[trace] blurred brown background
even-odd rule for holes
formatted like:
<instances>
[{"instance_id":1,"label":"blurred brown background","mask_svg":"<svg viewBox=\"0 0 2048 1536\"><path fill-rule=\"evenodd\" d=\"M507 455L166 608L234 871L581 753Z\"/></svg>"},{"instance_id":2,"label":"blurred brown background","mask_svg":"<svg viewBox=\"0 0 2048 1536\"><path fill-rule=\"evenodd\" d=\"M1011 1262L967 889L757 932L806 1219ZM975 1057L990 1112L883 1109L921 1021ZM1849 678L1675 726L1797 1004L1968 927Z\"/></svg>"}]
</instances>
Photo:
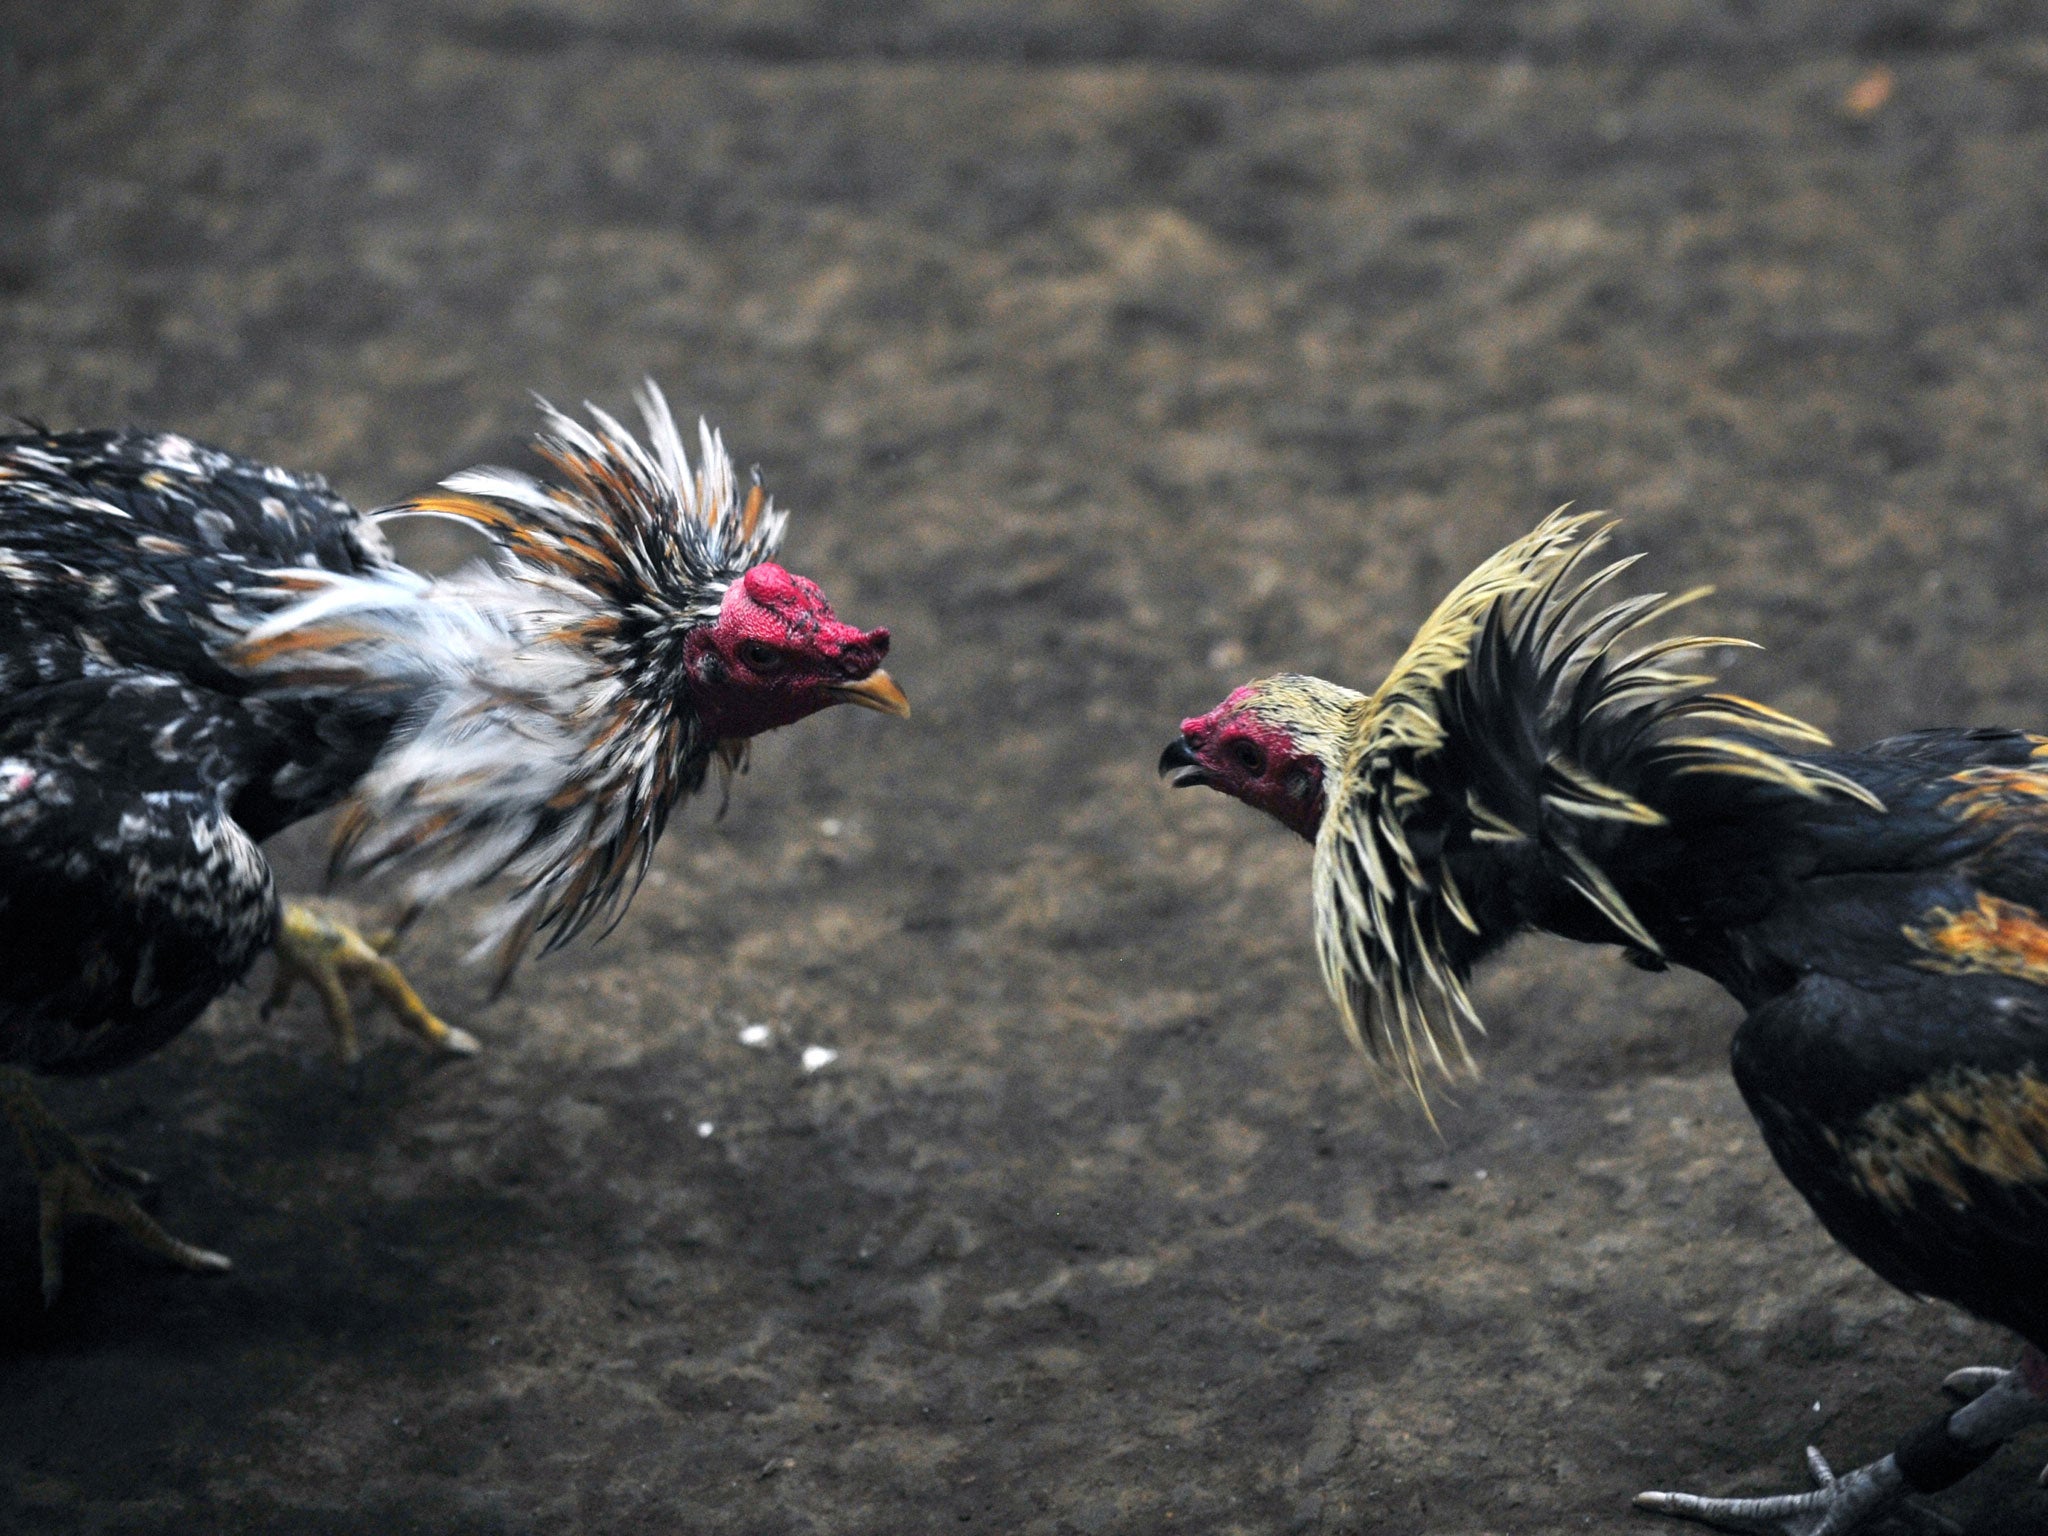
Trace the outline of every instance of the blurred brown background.
<instances>
[{"instance_id":1,"label":"blurred brown background","mask_svg":"<svg viewBox=\"0 0 2048 1536\"><path fill-rule=\"evenodd\" d=\"M1734 1005L1705 985L1534 942L1489 974L1487 1076L1440 1107L1441 1132L1372 1089L1329 1017L1307 948L1307 849L1216 796L1167 795L1151 766L1180 717L1283 665L1369 685L1449 581L1560 501L1614 507L1659 584L1719 583L1711 623L1768 642L1740 684L1853 740L1932 722L2048 724L2043 464L2048 451L2048 18L2026 5L1651 3L638 3L628 0L22 4L0 7L0 406L63 426L137 421L315 470L370 505L481 459L521 462L532 391L620 408L643 373L712 419L797 516L788 553L854 619L893 627L910 725L842 710L763 742L724 822L692 809L618 933L533 965L498 1005L459 963L467 913L433 913L405 953L434 1003L487 1041L474 1063L432 1064L385 1029L351 1085L304 1002L266 1026L241 995L150 1063L51 1103L166 1178L163 1216L240 1267L204 1283L84 1233L61 1308L39 1311L27 1177L0 1163L0 1525L24 1532L1431 1533L1626 1531L1638 1488L1790 1489L1809 1439L1855 1462L1931 1411L1946 1368L2005 1357L2009 1341L1892 1293L1835 1250L1768 1165L1724 1070ZM2048 1525L2029 1443L1945 1501L1976 1536ZM316 828L277 856L310 889Z\"/></svg>"}]
</instances>

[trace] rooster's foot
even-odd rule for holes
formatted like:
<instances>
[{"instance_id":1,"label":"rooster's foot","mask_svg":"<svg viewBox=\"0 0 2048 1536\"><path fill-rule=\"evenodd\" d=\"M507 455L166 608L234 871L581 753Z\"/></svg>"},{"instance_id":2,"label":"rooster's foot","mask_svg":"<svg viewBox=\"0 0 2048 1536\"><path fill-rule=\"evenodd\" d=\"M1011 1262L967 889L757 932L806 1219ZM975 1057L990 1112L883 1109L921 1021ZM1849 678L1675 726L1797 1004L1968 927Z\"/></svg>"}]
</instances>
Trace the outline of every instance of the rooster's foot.
<instances>
[{"instance_id":1,"label":"rooster's foot","mask_svg":"<svg viewBox=\"0 0 2048 1536\"><path fill-rule=\"evenodd\" d=\"M2014 1370L1974 1367L1951 1373L1943 1388L1963 1403L1907 1437L1892 1454L1838 1477L1817 1450L1808 1449L1808 1463L1818 1486L1810 1493L1769 1498L1713 1499L1678 1493L1650 1492L1637 1496L1637 1507L1752 1536L1877 1536L1878 1530L1907 1532L1915 1536L1954 1536L1961 1528L1910 1496L1948 1488L1979 1466L2020 1429L2048 1420L2048 1360L2028 1345Z\"/></svg>"},{"instance_id":2,"label":"rooster's foot","mask_svg":"<svg viewBox=\"0 0 2048 1536\"><path fill-rule=\"evenodd\" d=\"M63 1286L62 1244L64 1224L73 1216L94 1215L113 1223L149 1250L197 1273L217 1273L231 1269L231 1261L221 1254L196 1247L171 1235L139 1206L123 1184L144 1185L154 1182L147 1175L91 1153L41 1104L26 1074L15 1068L0 1068L0 1105L11 1122L39 1185L42 1288L46 1306L54 1303Z\"/></svg>"},{"instance_id":3,"label":"rooster's foot","mask_svg":"<svg viewBox=\"0 0 2048 1536\"><path fill-rule=\"evenodd\" d=\"M450 1055L473 1055L481 1048L474 1036L435 1017L385 952L396 938L388 933L369 941L346 923L304 904L285 904L276 941L277 977L261 1011L266 1019L289 998L299 980L307 982L318 996L343 1063L352 1065L361 1057L361 1047L345 982L361 980L401 1024L435 1049Z\"/></svg>"},{"instance_id":4,"label":"rooster's foot","mask_svg":"<svg viewBox=\"0 0 2048 1536\"><path fill-rule=\"evenodd\" d=\"M1904 1480L1890 1456L1837 1477L1819 1450L1809 1446L1806 1459L1817 1487L1805 1494L1755 1498L1710 1498L1675 1492L1646 1492L1636 1497L1636 1507L1751 1536L1846 1536L1874 1529L1874 1522L1889 1514L1893 1529L1919 1536L1959 1536L1960 1528L1934 1511L1908 1501Z\"/></svg>"}]
</instances>

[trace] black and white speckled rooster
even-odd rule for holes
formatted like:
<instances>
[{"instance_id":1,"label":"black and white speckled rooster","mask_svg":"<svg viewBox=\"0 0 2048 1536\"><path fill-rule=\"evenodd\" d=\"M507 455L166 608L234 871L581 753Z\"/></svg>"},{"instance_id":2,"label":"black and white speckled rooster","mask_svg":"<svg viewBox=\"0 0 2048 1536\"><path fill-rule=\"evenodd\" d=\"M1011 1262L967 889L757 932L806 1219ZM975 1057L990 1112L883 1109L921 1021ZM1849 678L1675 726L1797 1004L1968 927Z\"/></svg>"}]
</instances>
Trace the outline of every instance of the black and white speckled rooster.
<instances>
[{"instance_id":1,"label":"black and white speckled rooster","mask_svg":"<svg viewBox=\"0 0 2048 1536\"><path fill-rule=\"evenodd\" d=\"M281 986L312 981L346 1050L354 1043L343 978L366 980L403 1021L443 1050L474 1051L474 1041L433 1017L392 965L348 928L279 899L259 843L291 823L347 799L335 861L348 873L401 865L413 904L500 877L511 885L480 946L505 977L534 937L552 947L622 909L676 801L742 765L747 738L842 701L907 715L906 699L880 667L890 637L840 623L816 585L771 563L786 526L756 483L743 497L722 443L707 427L693 468L665 403L651 383L642 397L646 444L596 409L587 427L549 408L537 449L561 477L552 485L500 468L457 475L441 493L365 517L319 481L159 433L98 431L0 436L0 954L0 1099L39 1178L45 1296L61 1286L61 1229L71 1214L98 1214L183 1266L218 1271L227 1260L173 1238L40 1106L27 1074L101 1073L162 1046L275 944ZM404 513L459 519L490 541L492 561L447 579L423 578L394 562L377 523Z\"/></svg>"},{"instance_id":2,"label":"black and white speckled rooster","mask_svg":"<svg viewBox=\"0 0 2048 1536\"><path fill-rule=\"evenodd\" d=\"M2048 1419L2048 737L2004 730L1933 729L1842 752L1814 730L1671 663L1686 653L1745 642L1696 635L1643 643L1640 630L1701 593L1593 601L1630 562L1588 564L1605 539L1583 518L1555 516L1481 566L1446 599L1373 695L1298 675L1255 681L1183 727L1159 765L1179 785L1209 785L1268 812L1315 844L1314 912L1322 970L1349 1033L1421 1094L1425 1072L1469 1065L1469 970L1517 932L1535 930L1620 947L1643 966L1686 965L1723 985L1748 1013L1732 1044L1735 1077L1777 1163L1838 1241L1893 1284L2012 1328L2025 1342L2017 1369L1959 1371L1948 1385L1972 1400L1925 1425L1879 1461L1837 1477L1813 1451L1814 1492L1753 1500L1645 1493L1642 1507L1764 1536L1848 1536L1896 1516L1940 1526L1907 1498L1958 1481L2022 1426Z\"/></svg>"}]
</instances>

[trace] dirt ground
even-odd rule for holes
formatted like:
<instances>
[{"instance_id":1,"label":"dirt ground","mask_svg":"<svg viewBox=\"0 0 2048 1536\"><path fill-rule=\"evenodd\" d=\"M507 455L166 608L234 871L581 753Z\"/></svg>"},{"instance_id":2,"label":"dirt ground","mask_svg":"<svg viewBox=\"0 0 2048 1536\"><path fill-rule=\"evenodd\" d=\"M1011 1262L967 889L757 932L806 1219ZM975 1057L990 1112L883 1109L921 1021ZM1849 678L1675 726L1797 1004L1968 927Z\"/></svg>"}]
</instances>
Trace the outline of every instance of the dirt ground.
<instances>
[{"instance_id":1,"label":"dirt ground","mask_svg":"<svg viewBox=\"0 0 2048 1536\"><path fill-rule=\"evenodd\" d=\"M1307 849L1218 796L1167 794L1152 767L1180 717L1283 665L1367 684L1466 565L1564 500L1615 508L1659 584L1718 583L1713 624L1766 641L1742 685L1855 741L1924 723L2048 723L2043 471L2048 457L2048 31L2031 10L1987 4L1145 2L493 0L66 5L0 6L0 406L62 425L146 422L326 473L363 504L523 451L529 391L620 406L643 373L716 422L796 515L788 555L861 623L888 623L913 722L839 710L763 742L725 820L682 815L621 929L532 966L496 1005L460 961L470 909L432 913L404 953L432 1001L487 1042L473 1062L433 1063L383 1025L353 1080L333 1063L308 1003L262 1023L252 988L142 1066L50 1095L75 1125L164 1176L161 1215L238 1266L202 1282L87 1230L56 1310L36 1301L30 1188L0 1164L0 1528L27 1533L1390 1533L1654 1531L1627 1500L1647 1486L1762 1492L1799 1486L1806 1443L1858 1462L1933 1411L1946 1369L2008 1357L2007 1338L1891 1292L1836 1250L1770 1166L1725 1074L1733 1005L1696 979L1641 976L1608 954L1530 941L1486 974L1487 1070L1428 1123L1375 1089L1336 1031L1308 953ZM1974 1536L2048 1528L2037 1437L1942 1500ZM274 850L294 889L313 889L318 827Z\"/></svg>"}]
</instances>

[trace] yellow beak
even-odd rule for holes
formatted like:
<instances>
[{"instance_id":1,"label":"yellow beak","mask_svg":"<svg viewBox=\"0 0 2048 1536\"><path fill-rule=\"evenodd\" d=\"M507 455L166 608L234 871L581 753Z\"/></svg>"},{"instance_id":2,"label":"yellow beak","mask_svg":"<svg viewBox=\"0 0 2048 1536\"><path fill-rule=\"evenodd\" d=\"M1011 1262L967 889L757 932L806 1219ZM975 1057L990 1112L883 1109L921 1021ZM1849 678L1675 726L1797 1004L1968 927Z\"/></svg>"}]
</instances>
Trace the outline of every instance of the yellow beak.
<instances>
[{"instance_id":1,"label":"yellow beak","mask_svg":"<svg viewBox=\"0 0 2048 1536\"><path fill-rule=\"evenodd\" d=\"M878 669L859 682L826 684L825 690L837 702L846 702L902 718L909 718L912 710L908 699L886 672Z\"/></svg>"}]
</instances>

